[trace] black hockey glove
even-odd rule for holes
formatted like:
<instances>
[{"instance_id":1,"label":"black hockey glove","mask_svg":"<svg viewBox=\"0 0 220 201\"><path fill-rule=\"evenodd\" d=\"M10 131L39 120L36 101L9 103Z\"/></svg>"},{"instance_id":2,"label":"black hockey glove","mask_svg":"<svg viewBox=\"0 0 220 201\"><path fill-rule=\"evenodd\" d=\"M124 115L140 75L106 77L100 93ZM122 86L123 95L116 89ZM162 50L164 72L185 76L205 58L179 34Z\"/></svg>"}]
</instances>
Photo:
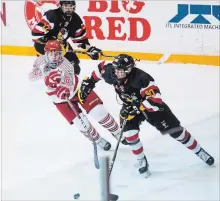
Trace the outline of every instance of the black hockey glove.
<instances>
[{"instance_id":1,"label":"black hockey glove","mask_svg":"<svg viewBox=\"0 0 220 201\"><path fill-rule=\"evenodd\" d=\"M94 47L96 46L92 46L90 47L89 47L87 51L88 55L88 57L89 55L91 59L94 60L99 60L101 57L101 53L102 53L101 49Z\"/></svg>"},{"instance_id":2,"label":"black hockey glove","mask_svg":"<svg viewBox=\"0 0 220 201\"><path fill-rule=\"evenodd\" d=\"M121 110L120 114L121 118L128 121L133 119L136 115L141 113L140 108L140 102L134 95L131 100L131 103L128 105L124 105Z\"/></svg>"},{"instance_id":3,"label":"black hockey glove","mask_svg":"<svg viewBox=\"0 0 220 201\"><path fill-rule=\"evenodd\" d=\"M92 78L85 77L83 81L79 90L78 91L78 97L81 104L85 101L88 96L95 86L96 81L91 77Z\"/></svg>"}]
</instances>

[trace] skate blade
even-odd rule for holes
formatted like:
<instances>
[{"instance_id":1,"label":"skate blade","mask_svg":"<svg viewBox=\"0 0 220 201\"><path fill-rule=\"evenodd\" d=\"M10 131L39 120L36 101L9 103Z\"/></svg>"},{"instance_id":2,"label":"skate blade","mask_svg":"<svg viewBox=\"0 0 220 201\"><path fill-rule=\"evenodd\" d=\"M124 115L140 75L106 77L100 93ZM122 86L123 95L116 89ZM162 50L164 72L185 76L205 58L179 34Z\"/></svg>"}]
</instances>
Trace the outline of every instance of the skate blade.
<instances>
[{"instance_id":1,"label":"skate blade","mask_svg":"<svg viewBox=\"0 0 220 201\"><path fill-rule=\"evenodd\" d=\"M148 170L145 174L145 178L148 178L151 174L152 173Z\"/></svg>"}]
</instances>

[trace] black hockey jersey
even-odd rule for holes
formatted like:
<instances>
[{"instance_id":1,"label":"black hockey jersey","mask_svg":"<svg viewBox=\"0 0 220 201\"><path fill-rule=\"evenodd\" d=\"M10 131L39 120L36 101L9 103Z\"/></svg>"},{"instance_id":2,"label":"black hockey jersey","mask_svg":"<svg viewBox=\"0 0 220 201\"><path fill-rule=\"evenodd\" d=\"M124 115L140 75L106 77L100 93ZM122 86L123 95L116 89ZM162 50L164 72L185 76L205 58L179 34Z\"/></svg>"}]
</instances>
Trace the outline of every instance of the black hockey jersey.
<instances>
[{"instance_id":1,"label":"black hockey jersey","mask_svg":"<svg viewBox=\"0 0 220 201\"><path fill-rule=\"evenodd\" d=\"M92 75L93 79L97 81L101 79L104 79L108 84L112 84L114 87L116 92L124 104L130 104L130 103L132 96L136 96L141 103L141 104L148 112L152 112L159 111L160 107L163 103L160 91L153 78L147 73L138 68L134 67L127 77L123 85L121 85L117 84L115 75L114 74L114 69L111 64L109 64L105 65L104 62L100 63L97 70L92 72Z\"/></svg>"},{"instance_id":2,"label":"black hockey jersey","mask_svg":"<svg viewBox=\"0 0 220 201\"><path fill-rule=\"evenodd\" d=\"M46 12L45 13L40 22L36 25L32 31L32 35L33 39L34 42L45 43L49 40L53 39L57 39L62 40L61 35L61 30L64 29L66 30L68 34L67 38L70 37L74 43L81 43L83 44L82 48L86 48L84 46L89 44L88 37L87 39L86 33L86 29L84 24L82 20L78 14L74 12L71 17L67 20L63 15L61 7L56 9L50 10Z\"/></svg>"}]
</instances>

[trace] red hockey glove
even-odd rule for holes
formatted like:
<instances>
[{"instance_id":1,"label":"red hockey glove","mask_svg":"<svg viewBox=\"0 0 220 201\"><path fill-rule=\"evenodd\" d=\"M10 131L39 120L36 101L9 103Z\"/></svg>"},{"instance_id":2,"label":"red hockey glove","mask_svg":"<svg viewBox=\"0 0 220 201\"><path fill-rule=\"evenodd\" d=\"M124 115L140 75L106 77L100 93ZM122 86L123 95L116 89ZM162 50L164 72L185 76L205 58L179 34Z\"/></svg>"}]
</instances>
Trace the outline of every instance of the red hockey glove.
<instances>
[{"instance_id":1,"label":"red hockey glove","mask_svg":"<svg viewBox=\"0 0 220 201\"><path fill-rule=\"evenodd\" d=\"M58 71L53 71L51 72L50 72L48 76L45 77L44 82L45 80L45 85L51 88L56 88L58 84L59 84L61 80L61 76L62 72Z\"/></svg>"},{"instance_id":2,"label":"red hockey glove","mask_svg":"<svg viewBox=\"0 0 220 201\"><path fill-rule=\"evenodd\" d=\"M68 87L60 85L61 86L58 86L56 90L56 94L58 98L63 99L69 98L70 94L70 89Z\"/></svg>"}]
</instances>

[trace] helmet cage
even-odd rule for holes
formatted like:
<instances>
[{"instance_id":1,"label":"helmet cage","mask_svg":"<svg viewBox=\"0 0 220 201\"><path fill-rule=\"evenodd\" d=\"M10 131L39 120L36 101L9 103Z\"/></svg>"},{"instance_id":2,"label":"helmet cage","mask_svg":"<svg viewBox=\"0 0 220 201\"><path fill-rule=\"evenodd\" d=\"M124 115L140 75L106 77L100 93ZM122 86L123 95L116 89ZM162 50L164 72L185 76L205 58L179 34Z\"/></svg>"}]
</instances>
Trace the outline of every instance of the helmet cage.
<instances>
[{"instance_id":1,"label":"helmet cage","mask_svg":"<svg viewBox=\"0 0 220 201\"><path fill-rule=\"evenodd\" d=\"M62 51L59 51L55 50L53 51L49 51L45 52L45 60L48 66L49 66L54 69L62 63L63 59L62 55Z\"/></svg>"}]
</instances>

